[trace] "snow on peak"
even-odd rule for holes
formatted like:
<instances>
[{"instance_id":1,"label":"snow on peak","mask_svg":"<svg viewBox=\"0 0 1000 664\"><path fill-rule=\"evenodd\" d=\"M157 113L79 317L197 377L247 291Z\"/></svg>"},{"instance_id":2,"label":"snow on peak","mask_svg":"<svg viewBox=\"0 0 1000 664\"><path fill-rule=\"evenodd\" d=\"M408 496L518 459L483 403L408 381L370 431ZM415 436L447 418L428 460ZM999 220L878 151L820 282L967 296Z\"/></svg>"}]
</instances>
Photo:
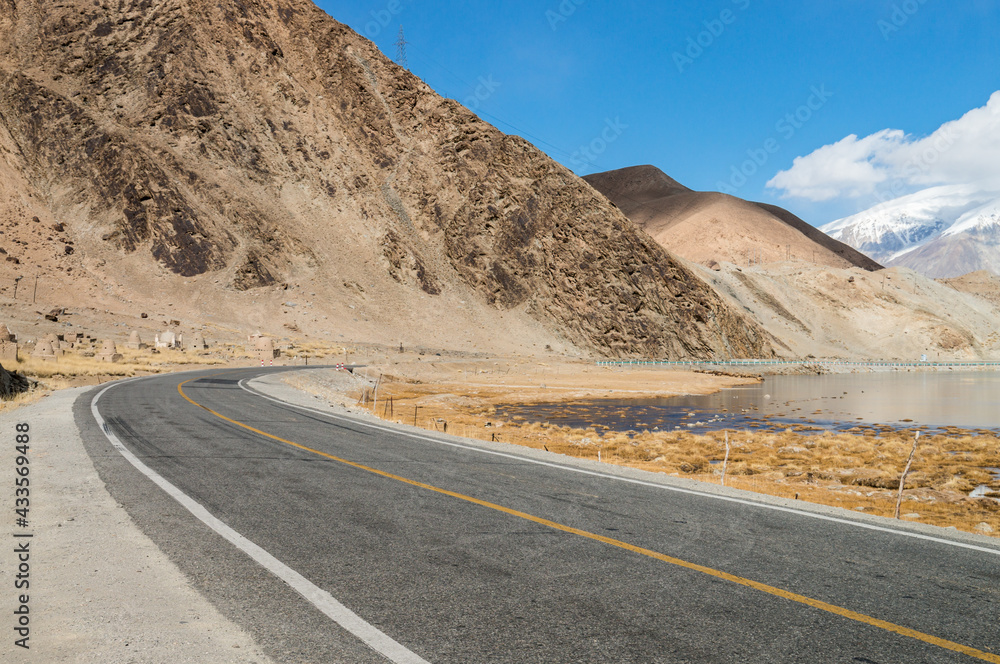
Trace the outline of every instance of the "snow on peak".
<instances>
[{"instance_id":1,"label":"snow on peak","mask_svg":"<svg viewBox=\"0 0 1000 664\"><path fill-rule=\"evenodd\" d=\"M917 248L944 234L952 235L986 225L1000 225L1000 192L974 185L949 185L930 188L880 204L863 212L823 225L820 230L882 262L896 258Z\"/></svg>"},{"instance_id":2,"label":"snow on peak","mask_svg":"<svg viewBox=\"0 0 1000 664\"><path fill-rule=\"evenodd\" d=\"M960 233L978 229L985 229L1000 226L1000 197L986 203L965 213L956 222L943 232L943 235L956 235Z\"/></svg>"}]
</instances>

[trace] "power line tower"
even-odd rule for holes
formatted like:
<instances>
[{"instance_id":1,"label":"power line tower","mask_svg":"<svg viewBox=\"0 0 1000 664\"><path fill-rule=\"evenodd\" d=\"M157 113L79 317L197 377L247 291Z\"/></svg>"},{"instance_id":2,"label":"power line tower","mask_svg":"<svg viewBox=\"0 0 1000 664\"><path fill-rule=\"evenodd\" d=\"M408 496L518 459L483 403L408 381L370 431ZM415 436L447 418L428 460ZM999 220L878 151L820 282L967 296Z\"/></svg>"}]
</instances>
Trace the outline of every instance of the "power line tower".
<instances>
[{"instance_id":1,"label":"power line tower","mask_svg":"<svg viewBox=\"0 0 1000 664\"><path fill-rule=\"evenodd\" d=\"M398 65L408 69L407 50L406 51L407 42L405 39L403 27L401 24L400 27L397 42L396 40L397 54L396 61Z\"/></svg>"}]
</instances>

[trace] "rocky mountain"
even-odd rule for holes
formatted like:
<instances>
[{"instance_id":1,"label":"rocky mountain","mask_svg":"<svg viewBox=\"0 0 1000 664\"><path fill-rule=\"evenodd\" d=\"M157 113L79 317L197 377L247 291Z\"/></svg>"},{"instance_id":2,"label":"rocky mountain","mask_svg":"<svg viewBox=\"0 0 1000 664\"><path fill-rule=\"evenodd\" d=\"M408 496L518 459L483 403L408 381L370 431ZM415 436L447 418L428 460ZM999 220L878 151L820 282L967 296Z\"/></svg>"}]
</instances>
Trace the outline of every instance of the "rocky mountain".
<instances>
[{"instance_id":1,"label":"rocky mountain","mask_svg":"<svg viewBox=\"0 0 1000 664\"><path fill-rule=\"evenodd\" d=\"M767 335L578 178L520 138L505 135L386 59L373 45L305 0L63 0L0 0L0 243L7 260L0 264L1 293L10 298L15 276L42 275L50 303L142 310L242 329L250 326L322 337L416 343L491 351L551 346L609 356L699 357L771 355Z\"/></svg>"},{"instance_id":2,"label":"rocky mountain","mask_svg":"<svg viewBox=\"0 0 1000 664\"><path fill-rule=\"evenodd\" d=\"M886 358L917 360L924 355L935 360L993 359L1000 353L1000 310L996 305L996 282L985 277L937 282L902 266L883 270L879 264L779 207L749 202L721 194L693 192L654 167L642 166L589 176L584 178L669 250L689 260L718 293L736 309L747 312L771 335L779 356L797 358L808 356L859 359ZM721 263L708 269L709 262Z\"/></svg>"},{"instance_id":3,"label":"rocky mountain","mask_svg":"<svg viewBox=\"0 0 1000 664\"><path fill-rule=\"evenodd\" d=\"M894 267L872 272L858 268L838 269L798 261L739 268L725 264L720 271L704 270L712 286L733 304L749 312L773 336L780 355L795 358L812 356L851 359L888 359L918 361L924 354L932 361L996 360L1000 355L1000 279L982 273L955 280L932 280L908 268Z\"/></svg>"},{"instance_id":4,"label":"rocky mountain","mask_svg":"<svg viewBox=\"0 0 1000 664\"><path fill-rule=\"evenodd\" d=\"M965 274L959 277L938 280L960 292L972 294L991 303L1000 310L1000 277L997 273L983 270Z\"/></svg>"},{"instance_id":5,"label":"rocky mountain","mask_svg":"<svg viewBox=\"0 0 1000 664\"><path fill-rule=\"evenodd\" d=\"M933 278L955 277L972 271L987 270L1000 273L1000 192L973 185L952 185L931 188L887 202L860 213L825 225L821 230L886 264L909 267Z\"/></svg>"},{"instance_id":6,"label":"rocky mountain","mask_svg":"<svg viewBox=\"0 0 1000 664\"><path fill-rule=\"evenodd\" d=\"M704 264L728 262L738 265L775 262L794 259L837 268L861 267L867 270L878 270L880 265L851 247L836 241L788 211L776 206L750 202L721 193L692 191L654 167L646 165L586 176L585 180L604 195L668 250L691 261Z\"/></svg>"}]
</instances>

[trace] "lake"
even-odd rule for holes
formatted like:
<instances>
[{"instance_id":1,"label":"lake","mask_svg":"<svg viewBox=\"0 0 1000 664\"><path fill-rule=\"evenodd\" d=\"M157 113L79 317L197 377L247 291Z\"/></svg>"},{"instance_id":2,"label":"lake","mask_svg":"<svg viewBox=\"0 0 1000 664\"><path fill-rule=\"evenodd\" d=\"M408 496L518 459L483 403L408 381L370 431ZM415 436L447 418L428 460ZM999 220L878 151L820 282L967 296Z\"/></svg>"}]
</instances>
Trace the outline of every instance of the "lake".
<instances>
[{"instance_id":1,"label":"lake","mask_svg":"<svg viewBox=\"0 0 1000 664\"><path fill-rule=\"evenodd\" d=\"M902 372L849 374L768 376L759 384L731 388L711 395L644 399L599 399L576 402L497 406L499 416L580 428L596 426L616 431L667 430L681 429L696 432L732 428L764 429L793 427L802 430L838 430L883 428L941 430L952 427L1000 432L1000 373L981 372Z\"/></svg>"}]
</instances>

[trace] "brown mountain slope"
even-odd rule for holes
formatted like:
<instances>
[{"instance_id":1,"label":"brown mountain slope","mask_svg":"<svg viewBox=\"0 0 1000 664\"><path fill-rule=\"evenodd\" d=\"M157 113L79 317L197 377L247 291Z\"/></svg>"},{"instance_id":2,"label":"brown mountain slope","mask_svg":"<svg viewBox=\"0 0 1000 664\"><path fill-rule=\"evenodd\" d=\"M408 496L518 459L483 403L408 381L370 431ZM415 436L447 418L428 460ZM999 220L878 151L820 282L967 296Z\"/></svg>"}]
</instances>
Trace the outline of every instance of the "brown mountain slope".
<instances>
[{"instance_id":1,"label":"brown mountain slope","mask_svg":"<svg viewBox=\"0 0 1000 664\"><path fill-rule=\"evenodd\" d=\"M952 235L942 235L913 250L888 262L894 266L910 267L932 278L952 279L973 272L987 271L1000 275L1000 229L996 225L971 229Z\"/></svg>"},{"instance_id":2,"label":"brown mountain slope","mask_svg":"<svg viewBox=\"0 0 1000 664\"><path fill-rule=\"evenodd\" d=\"M936 280L959 291L979 297L991 303L996 307L1000 307L1000 276L993 272L986 270L982 270L968 273L958 277Z\"/></svg>"},{"instance_id":3,"label":"brown mountain slope","mask_svg":"<svg viewBox=\"0 0 1000 664\"><path fill-rule=\"evenodd\" d=\"M649 233L667 249L689 260L704 263L725 261L744 265L752 261L775 262L792 258L838 268L861 267L867 270L876 270L882 267L854 249L833 239L782 208L750 202L721 193L691 191L652 166L639 166L586 176L585 180L614 203L633 221Z\"/></svg>"},{"instance_id":4,"label":"brown mountain slope","mask_svg":"<svg viewBox=\"0 0 1000 664\"><path fill-rule=\"evenodd\" d=\"M113 3L0 1L0 208L9 260L0 266L0 281L8 285L16 274L42 274L63 304L90 300L121 307L152 306L179 316L214 317L217 322L393 343L401 339L491 350L560 342L605 355L691 356L771 354L765 335L580 180L521 139L504 135L387 60L369 43L304 0L123 0Z\"/></svg>"},{"instance_id":5,"label":"brown mountain slope","mask_svg":"<svg viewBox=\"0 0 1000 664\"><path fill-rule=\"evenodd\" d=\"M1000 354L1000 309L983 294L996 294L998 284L980 274L979 278L963 279L964 284L931 280L906 268L892 267L872 274L859 268L837 269L796 261L740 268L726 264L719 272L699 267L716 290L736 306L746 310L775 337L781 355L795 358L811 355L822 358L919 360L923 354L933 361L995 360Z\"/></svg>"}]
</instances>

